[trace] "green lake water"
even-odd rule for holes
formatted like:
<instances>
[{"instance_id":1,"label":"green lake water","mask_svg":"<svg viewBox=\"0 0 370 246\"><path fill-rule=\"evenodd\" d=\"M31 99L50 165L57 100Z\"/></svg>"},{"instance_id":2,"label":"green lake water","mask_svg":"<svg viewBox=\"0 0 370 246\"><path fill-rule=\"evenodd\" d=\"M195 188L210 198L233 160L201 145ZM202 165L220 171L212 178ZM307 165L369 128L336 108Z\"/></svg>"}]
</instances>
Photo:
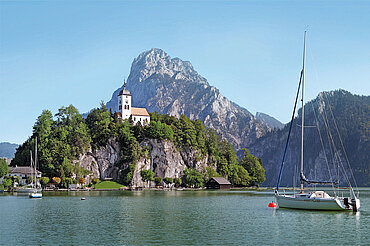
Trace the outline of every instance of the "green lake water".
<instances>
[{"instance_id":1,"label":"green lake water","mask_svg":"<svg viewBox=\"0 0 370 246\"><path fill-rule=\"evenodd\" d=\"M361 189L360 197L362 206L359 212L336 212L308 211L268 208L268 203L275 199L272 192L242 191L109 191L77 192L45 192L42 199L30 199L26 196L0 193L0 245L345 245L370 245L370 189ZM83 202L80 197L87 197Z\"/></svg>"}]
</instances>

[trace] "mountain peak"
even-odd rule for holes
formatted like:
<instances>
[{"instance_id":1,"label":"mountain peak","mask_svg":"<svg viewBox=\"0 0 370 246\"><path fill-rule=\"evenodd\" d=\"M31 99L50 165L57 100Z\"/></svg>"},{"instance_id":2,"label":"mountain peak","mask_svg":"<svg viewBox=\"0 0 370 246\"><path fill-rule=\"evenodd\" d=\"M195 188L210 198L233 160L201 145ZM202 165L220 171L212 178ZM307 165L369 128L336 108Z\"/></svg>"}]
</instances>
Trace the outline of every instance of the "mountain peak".
<instances>
[{"instance_id":1,"label":"mountain peak","mask_svg":"<svg viewBox=\"0 0 370 246\"><path fill-rule=\"evenodd\" d=\"M157 48L152 48L152 49L142 52L132 63L130 75L128 79L128 86L132 80L133 81L143 82L149 79L151 83L156 81L155 77L156 78L170 78L175 80L190 81L194 82L195 81L208 84L205 78L204 78L197 73L189 61L184 61L176 57L172 59L164 50Z\"/></svg>"},{"instance_id":2,"label":"mountain peak","mask_svg":"<svg viewBox=\"0 0 370 246\"><path fill-rule=\"evenodd\" d=\"M236 149L247 146L255 139L261 136L272 128L262 121L256 119L247 109L243 108L232 102L222 95L218 89L208 84L207 80L198 74L193 67L190 62L181 60L180 58L171 58L167 53L157 47L143 52L133 61L127 83L127 87L130 91L132 95L132 105L136 107L144 107L150 112L158 111L157 112L179 117L183 114L187 115L191 119L198 119L204 122L206 126L214 129L232 144ZM117 96L122 87L114 92L111 100L107 103L107 107L117 112L118 104Z\"/></svg>"}]
</instances>

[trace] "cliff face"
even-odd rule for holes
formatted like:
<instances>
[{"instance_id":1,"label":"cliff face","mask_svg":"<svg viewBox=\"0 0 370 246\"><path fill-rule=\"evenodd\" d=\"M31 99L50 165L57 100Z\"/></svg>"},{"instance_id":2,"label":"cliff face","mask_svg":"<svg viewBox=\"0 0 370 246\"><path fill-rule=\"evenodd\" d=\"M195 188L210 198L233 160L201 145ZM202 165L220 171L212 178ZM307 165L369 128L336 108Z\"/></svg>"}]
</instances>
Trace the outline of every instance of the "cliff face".
<instances>
[{"instance_id":1,"label":"cliff face","mask_svg":"<svg viewBox=\"0 0 370 246\"><path fill-rule=\"evenodd\" d=\"M187 115L191 120L199 119L207 126L219 132L236 149L247 146L272 128L254 116L246 109L239 106L223 96L217 88L210 86L206 79L201 76L195 71L190 62L168 56L165 52L159 49L152 49L141 54L133 61L130 74L127 81L127 87L130 91L132 95L132 105L135 107L146 107L150 113L156 111L159 113L172 115L178 117L182 114ZM112 111L117 111L117 96L122 87L113 92L112 99L107 103L107 107L112 109Z\"/></svg>"},{"instance_id":2,"label":"cliff face","mask_svg":"<svg viewBox=\"0 0 370 246\"><path fill-rule=\"evenodd\" d=\"M169 141L152 139L145 139L140 143L141 147L147 147L150 151L150 155L147 157L142 157L137 161L132 180L131 185L133 188L140 187L148 187L148 185L155 185L143 181L140 174L140 171L150 169L154 171L155 175L159 177L180 178L184 175L185 167L194 168L199 171L203 171L207 166L208 156L199 157L198 151L191 148L179 151L175 146L173 142ZM120 147L119 143L114 139L110 139L107 145L97 150L91 150L81 155L79 159L74 162L75 163L79 162L82 167L90 171L92 175L86 179L88 183L90 178L100 178L98 179L112 178L115 180L119 180L124 169L129 167L129 163L124 163L120 168L115 165L120 162L120 154L119 156Z\"/></svg>"}]
</instances>

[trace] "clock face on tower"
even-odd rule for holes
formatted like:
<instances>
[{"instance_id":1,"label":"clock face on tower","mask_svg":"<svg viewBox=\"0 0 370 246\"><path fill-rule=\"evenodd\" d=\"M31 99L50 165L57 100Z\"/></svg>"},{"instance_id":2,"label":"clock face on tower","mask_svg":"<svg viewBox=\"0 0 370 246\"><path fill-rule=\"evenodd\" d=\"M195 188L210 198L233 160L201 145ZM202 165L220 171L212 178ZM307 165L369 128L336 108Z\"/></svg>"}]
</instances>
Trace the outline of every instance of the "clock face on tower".
<instances>
[{"instance_id":1,"label":"clock face on tower","mask_svg":"<svg viewBox=\"0 0 370 246\"><path fill-rule=\"evenodd\" d=\"M128 104L128 100L126 100L126 104Z\"/></svg>"}]
</instances>

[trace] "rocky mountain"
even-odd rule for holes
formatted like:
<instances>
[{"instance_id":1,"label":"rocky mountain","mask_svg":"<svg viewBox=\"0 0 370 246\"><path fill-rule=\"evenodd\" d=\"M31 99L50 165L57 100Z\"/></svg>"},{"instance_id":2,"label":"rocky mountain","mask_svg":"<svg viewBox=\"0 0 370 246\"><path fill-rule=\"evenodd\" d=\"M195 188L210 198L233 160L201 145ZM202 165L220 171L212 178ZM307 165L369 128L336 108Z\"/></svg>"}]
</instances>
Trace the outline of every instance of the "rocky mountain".
<instances>
[{"instance_id":1,"label":"rocky mountain","mask_svg":"<svg viewBox=\"0 0 370 246\"><path fill-rule=\"evenodd\" d=\"M275 118L263 113L259 112L256 113L256 118L260 120L266 124L267 124L270 128L275 129L273 128L282 129L284 126L285 125L278 120L276 119Z\"/></svg>"},{"instance_id":2,"label":"rocky mountain","mask_svg":"<svg viewBox=\"0 0 370 246\"><path fill-rule=\"evenodd\" d=\"M200 119L206 126L214 129L233 145L237 149L247 146L272 129L268 125L253 115L246 109L240 106L223 96L217 88L210 86L206 79L197 73L189 61L183 61L178 58L172 58L162 50L155 48L141 53L132 63L130 74L127 80L127 89L132 93L132 105L135 107L146 107L149 112L157 112L178 117L182 114L186 115L191 119ZM111 100L107 103L107 107L117 112L117 95L122 88L118 88L113 94Z\"/></svg>"},{"instance_id":3,"label":"rocky mountain","mask_svg":"<svg viewBox=\"0 0 370 246\"><path fill-rule=\"evenodd\" d=\"M351 175L346 159L347 155L358 186L370 186L370 136L369 132L370 126L370 96L357 96L343 90L337 90L337 91L325 92L320 93L317 98L306 104L305 111L305 132L304 172L306 177L310 179L323 180L329 180L329 169L333 178L337 181L338 162L340 169L344 169L347 175ZM289 127L288 123L283 129L275 130L256 140L250 147L251 153L261 158L263 165L266 170L266 181L263 185L270 186L275 186L277 181L284 149L286 143ZM299 176L300 150L300 142L301 110L299 110L298 115L294 120L291 137L287 154L282 181L282 185L292 185L294 176L297 181ZM345 178L341 173L338 178L342 184L345 183ZM342 140L346 154L341 147L340 140ZM333 140L335 147L328 145ZM340 139L337 133L337 127L341 136ZM312 127L316 126L316 117L319 127ZM320 137L320 133L323 144L323 149ZM326 157L328 160L328 166L326 163ZM325 126L328 126L328 131Z\"/></svg>"},{"instance_id":4,"label":"rocky mountain","mask_svg":"<svg viewBox=\"0 0 370 246\"><path fill-rule=\"evenodd\" d=\"M18 146L18 144L14 144L6 142L1 142L0 145L0 157L13 158L16 151L16 149Z\"/></svg>"}]
</instances>

